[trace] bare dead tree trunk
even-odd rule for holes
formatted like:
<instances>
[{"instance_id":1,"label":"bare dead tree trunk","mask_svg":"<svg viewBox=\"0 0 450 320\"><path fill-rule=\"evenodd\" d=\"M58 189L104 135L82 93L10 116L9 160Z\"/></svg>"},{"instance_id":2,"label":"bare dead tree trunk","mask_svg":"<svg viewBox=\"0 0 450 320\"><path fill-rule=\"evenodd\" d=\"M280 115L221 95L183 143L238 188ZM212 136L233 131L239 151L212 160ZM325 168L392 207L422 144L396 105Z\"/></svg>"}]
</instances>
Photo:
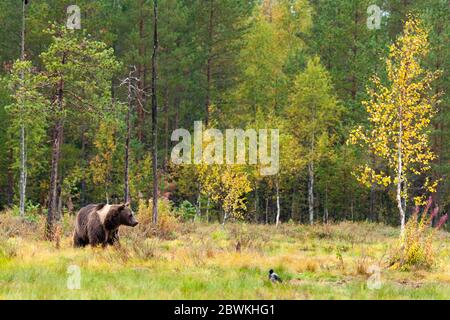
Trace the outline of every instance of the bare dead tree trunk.
<instances>
[{"instance_id":1,"label":"bare dead tree trunk","mask_svg":"<svg viewBox=\"0 0 450 320\"><path fill-rule=\"evenodd\" d=\"M130 71L128 79L128 108L126 116L126 130L127 130L125 142L125 159L124 182L124 202L129 204L130 200L129 176L129 155L130 149L131 129L131 125L130 120L131 122L132 100L132 87L131 82L132 72Z\"/></svg>"},{"instance_id":2,"label":"bare dead tree trunk","mask_svg":"<svg viewBox=\"0 0 450 320\"><path fill-rule=\"evenodd\" d=\"M157 30L158 22L157 23L158 15L158 1L154 0L154 33L153 44L152 67L152 160L153 182L153 213L152 220L156 225L158 218L158 209L157 205L158 199L158 186L157 163L157 98L156 94L157 78L157 73L156 62L158 46L158 28Z\"/></svg>"},{"instance_id":3,"label":"bare dead tree trunk","mask_svg":"<svg viewBox=\"0 0 450 320\"><path fill-rule=\"evenodd\" d=\"M27 176L27 168L26 161L27 163L26 146L25 126L21 122L20 129L20 172L19 193L20 197L19 208L20 215L23 216L25 215L26 190ZM23 62L25 59L25 15L26 1L24 0L22 3L22 18L21 41L21 51L20 58ZM21 113L23 114L24 110L23 107L23 100L21 106ZM21 79L24 80L24 74L25 73L21 72Z\"/></svg>"}]
</instances>

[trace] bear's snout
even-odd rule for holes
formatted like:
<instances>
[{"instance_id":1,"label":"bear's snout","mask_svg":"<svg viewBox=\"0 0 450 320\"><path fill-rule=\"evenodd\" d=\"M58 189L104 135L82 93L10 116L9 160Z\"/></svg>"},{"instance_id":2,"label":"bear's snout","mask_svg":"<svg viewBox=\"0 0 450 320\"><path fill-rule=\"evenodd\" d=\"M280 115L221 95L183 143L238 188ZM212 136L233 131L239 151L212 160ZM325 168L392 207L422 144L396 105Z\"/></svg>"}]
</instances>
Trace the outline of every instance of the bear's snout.
<instances>
[{"instance_id":1,"label":"bear's snout","mask_svg":"<svg viewBox=\"0 0 450 320\"><path fill-rule=\"evenodd\" d=\"M129 224L128 224L129 226L134 227L139 224L138 223L138 222L135 217L133 213L130 217Z\"/></svg>"}]
</instances>

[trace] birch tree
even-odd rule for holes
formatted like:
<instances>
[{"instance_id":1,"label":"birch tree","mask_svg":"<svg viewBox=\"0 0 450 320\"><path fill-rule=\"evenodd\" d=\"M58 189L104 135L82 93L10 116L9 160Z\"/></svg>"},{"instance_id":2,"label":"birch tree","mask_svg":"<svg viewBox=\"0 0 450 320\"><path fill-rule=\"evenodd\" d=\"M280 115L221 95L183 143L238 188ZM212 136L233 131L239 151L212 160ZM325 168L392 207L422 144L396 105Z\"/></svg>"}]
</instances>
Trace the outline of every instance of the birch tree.
<instances>
[{"instance_id":1,"label":"birch tree","mask_svg":"<svg viewBox=\"0 0 450 320\"><path fill-rule=\"evenodd\" d=\"M438 94L432 92L432 83L439 75L439 71L432 72L425 69L420 65L429 52L428 34L421 21L410 15L404 26L403 33L390 47L390 52L386 62L386 67L388 82L385 86L377 75L372 78L373 87L368 89L369 99L363 103L367 110L369 123L368 128L359 127L352 132L350 142L359 143L368 147L371 153L383 159L389 169L388 172L376 170L367 165L355 172L360 182L369 185L373 182L387 186L394 185L396 189L396 200L400 218L401 234L404 234L406 215L406 206L411 177L423 175L431 169L431 161L436 158L429 145L429 125L436 111L435 106L438 101ZM432 181L426 176L422 192L435 192L438 181ZM414 200L420 205L421 197Z\"/></svg>"},{"instance_id":2,"label":"birch tree","mask_svg":"<svg viewBox=\"0 0 450 320\"><path fill-rule=\"evenodd\" d=\"M13 103L5 108L12 118L9 129L11 136L19 141L18 148L14 148L17 152L18 166L20 174L19 193L19 212L22 217L25 213L26 189L28 171L27 164L34 161L42 151L37 147L44 139L46 132L48 109L48 100L41 94L42 84L44 78L34 70L30 61L25 61L21 59L15 62L8 80L10 89L13 93L11 96ZM12 146L18 146L14 142ZM27 154L31 156L27 160Z\"/></svg>"}]
</instances>

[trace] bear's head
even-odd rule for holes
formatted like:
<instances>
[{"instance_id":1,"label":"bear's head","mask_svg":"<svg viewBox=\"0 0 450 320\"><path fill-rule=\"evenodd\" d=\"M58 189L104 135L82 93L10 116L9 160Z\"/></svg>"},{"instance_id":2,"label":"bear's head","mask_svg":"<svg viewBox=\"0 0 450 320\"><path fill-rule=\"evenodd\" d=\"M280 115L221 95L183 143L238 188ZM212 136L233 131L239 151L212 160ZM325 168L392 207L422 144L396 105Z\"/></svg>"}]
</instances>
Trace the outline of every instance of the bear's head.
<instances>
[{"instance_id":1,"label":"bear's head","mask_svg":"<svg viewBox=\"0 0 450 320\"><path fill-rule=\"evenodd\" d=\"M109 229L113 229L118 227L122 225L134 227L138 224L138 222L135 217L133 211L129 207L129 203L125 203L127 204L117 205L111 206L110 210L105 221L105 226Z\"/></svg>"}]
</instances>

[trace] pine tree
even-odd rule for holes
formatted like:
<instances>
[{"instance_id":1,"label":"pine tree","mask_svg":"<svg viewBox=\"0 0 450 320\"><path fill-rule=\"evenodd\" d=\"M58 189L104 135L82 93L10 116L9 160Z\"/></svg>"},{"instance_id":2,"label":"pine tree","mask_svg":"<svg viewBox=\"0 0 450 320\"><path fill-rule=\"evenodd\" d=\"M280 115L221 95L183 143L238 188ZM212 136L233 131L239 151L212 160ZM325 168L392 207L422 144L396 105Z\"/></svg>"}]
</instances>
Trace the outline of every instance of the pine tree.
<instances>
[{"instance_id":1,"label":"pine tree","mask_svg":"<svg viewBox=\"0 0 450 320\"><path fill-rule=\"evenodd\" d=\"M59 210L61 183L61 173L59 167L63 142L64 125L68 118L80 109L86 111L93 117L97 117L103 112L111 109L111 80L113 73L117 71L119 66L114 57L112 49L108 49L104 43L92 40L74 30L68 30L64 27L54 27L47 31L52 35L53 41L47 51L41 54L44 68L42 72L46 78L46 84L53 89L48 92L56 94L48 99L53 100L52 109L52 115L53 127L50 184L46 233L48 239L53 239L54 225L59 220L60 214Z\"/></svg>"}]
</instances>

